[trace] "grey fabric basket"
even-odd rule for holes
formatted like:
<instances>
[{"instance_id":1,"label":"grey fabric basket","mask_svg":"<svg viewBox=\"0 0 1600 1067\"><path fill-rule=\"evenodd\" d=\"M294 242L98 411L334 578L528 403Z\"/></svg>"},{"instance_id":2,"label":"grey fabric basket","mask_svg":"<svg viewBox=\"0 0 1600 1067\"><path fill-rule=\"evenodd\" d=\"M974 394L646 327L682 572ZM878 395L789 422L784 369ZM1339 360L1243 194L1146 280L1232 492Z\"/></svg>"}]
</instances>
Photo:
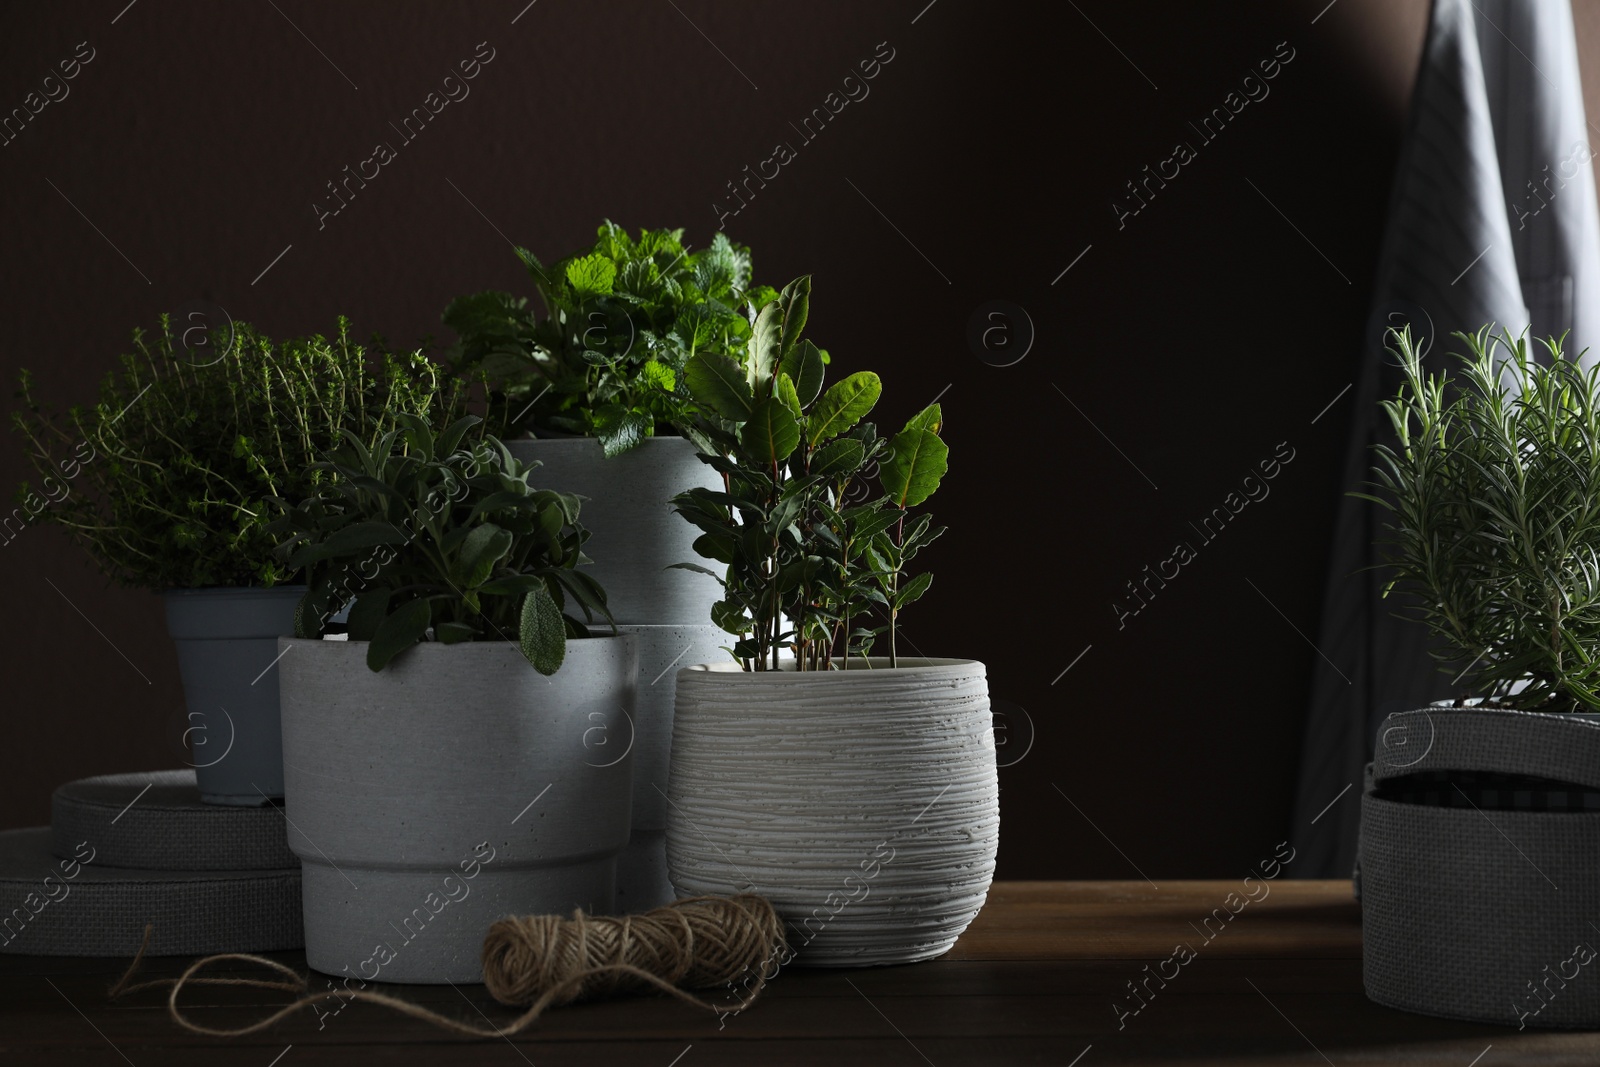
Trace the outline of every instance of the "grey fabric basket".
<instances>
[{"instance_id":1,"label":"grey fabric basket","mask_svg":"<svg viewBox=\"0 0 1600 1067\"><path fill-rule=\"evenodd\" d=\"M1379 729L1375 758L1362 800L1358 869L1363 928L1363 971L1366 994L1378 1004L1426 1014L1525 1028L1600 1028L1600 801L1600 722L1592 718L1483 708L1428 708L1391 715Z\"/></svg>"},{"instance_id":2,"label":"grey fabric basket","mask_svg":"<svg viewBox=\"0 0 1600 1067\"><path fill-rule=\"evenodd\" d=\"M53 850L59 858L71 857L80 842L91 842L97 853L96 864L106 867L172 871L299 870L299 861L288 845L285 812L276 806L238 807L203 803L193 769L107 775L73 781L59 787L52 797Z\"/></svg>"},{"instance_id":3,"label":"grey fabric basket","mask_svg":"<svg viewBox=\"0 0 1600 1067\"><path fill-rule=\"evenodd\" d=\"M60 956L131 956L138 950L147 924L153 925L149 954L158 956L289 950L303 946L300 869L249 871L144 870L106 867L91 843L76 855L89 861L80 863L53 855L49 827L0 832L0 953Z\"/></svg>"}]
</instances>

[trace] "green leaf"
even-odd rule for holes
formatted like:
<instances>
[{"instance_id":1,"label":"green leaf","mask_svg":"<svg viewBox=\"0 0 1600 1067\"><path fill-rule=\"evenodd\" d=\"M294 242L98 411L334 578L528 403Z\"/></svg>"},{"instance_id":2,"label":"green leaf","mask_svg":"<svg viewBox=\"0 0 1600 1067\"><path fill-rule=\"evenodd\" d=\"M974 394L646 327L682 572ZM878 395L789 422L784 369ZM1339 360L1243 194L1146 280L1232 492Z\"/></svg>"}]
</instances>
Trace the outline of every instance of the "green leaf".
<instances>
[{"instance_id":1,"label":"green leaf","mask_svg":"<svg viewBox=\"0 0 1600 1067\"><path fill-rule=\"evenodd\" d=\"M520 646L523 655L540 674L548 676L556 673L564 660L566 637L566 629L560 608L542 583L524 598L520 619Z\"/></svg>"},{"instance_id":2,"label":"green leaf","mask_svg":"<svg viewBox=\"0 0 1600 1067\"><path fill-rule=\"evenodd\" d=\"M474 415L466 415L454 422L439 435L436 445L441 455L451 454L455 451L466 432L474 426L479 424L484 420Z\"/></svg>"},{"instance_id":3,"label":"green leaf","mask_svg":"<svg viewBox=\"0 0 1600 1067\"><path fill-rule=\"evenodd\" d=\"M719 581L719 583L724 581L723 577L716 572L699 564L683 562L669 565L668 569L681 569L703 574L711 577Z\"/></svg>"},{"instance_id":4,"label":"green leaf","mask_svg":"<svg viewBox=\"0 0 1600 1067\"><path fill-rule=\"evenodd\" d=\"M925 429L937 434L942 431L942 411L938 403L933 403L914 416L907 423L905 429Z\"/></svg>"},{"instance_id":5,"label":"green leaf","mask_svg":"<svg viewBox=\"0 0 1600 1067\"><path fill-rule=\"evenodd\" d=\"M513 547L513 535L510 531L492 523L483 523L471 529L463 541L455 570L458 581L467 590L475 589L488 579L495 566Z\"/></svg>"},{"instance_id":6,"label":"green leaf","mask_svg":"<svg viewBox=\"0 0 1600 1067\"><path fill-rule=\"evenodd\" d=\"M817 449L811 459L810 472L814 475L830 478L856 471L865 460L865 446L854 438L845 437L834 440Z\"/></svg>"},{"instance_id":7,"label":"green leaf","mask_svg":"<svg viewBox=\"0 0 1600 1067\"><path fill-rule=\"evenodd\" d=\"M774 397L768 397L758 403L750 418L740 429L739 438L741 446L754 462L765 465L780 462L788 457L799 444L800 434L798 422L782 401Z\"/></svg>"},{"instance_id":8,"label":"green leaf","mask_svg":"<svg viewBox=\"0 0 1600 1067\"><path fill-rule=\"evenodd\" d=\"M793 380L802 408L806 407L813 403L821 391L825 374L824 362L820 351L810 340L804 340L782 357L779 369Z\"/></svg>"},{"instance_id":9,"label":"green leaf","mask_svg":"<svg viewBox=\"0 0 1600 1067\"><path fill-rule=\"evenodd\" d=\"M348 639L355 641L373 641L381 624L388 615L392 590L379 588L360 592L352 606L348 618Z\"/></svg>"},{"instance_id":10,"label":"green leaf","mask_svg":"<svg viewBox=\"0 0 1600 1067\"><path fill-rule=\"evenodd\" d=\"M617 267L613 261L600 254L593 253L578 259L568 262L565 268L565 275L569 285L580 298L585 297L612 294Z\"/></svg>"},{"instance_id":11,"label":"green leaf","mask_svg":"<svg viewBox=\"0 0 1600 1067\"><path fill-rule=\"evenodd\" d=\"M891 442L892 455L881 467L881 481L893 504L901 508L911 507L923 502L936 490L947 469L948 447L935 432L925 429L909 428L894 436Z\"/></svg>"},{"instance_id":12,"label":"green leaf","mask_svg":"<svg viewBox=\"0 0 1600 1067\"><path fill-rule=\"evenodd\" d=\"M749 631L752 626L752 622L743 609L724 600L713 603L710 613L713 623L725 631L736 635Z\"/></svg>"},{"instance_id":13,"label":"green leaf","mask_svg":"<svg viewBox=\"0 0 1600 1067\"><path fill-rule=\"evenodd\" d=\"M736 540L730 535L718 532L703 534L693 542L693 548L699 555L726 564L731 564L735 559Z\"/></svg>"},{"instance_id":14,"label":"green leaf","mask_svg":"<svg viewBox=\"0 0 1600 1067\"><path fill-rule=\"evenodd\" d=\"M611 614L607 606L606 593L597 581L589 575L580 571L569 569L562 569L554 573L557 581L570 592L584 610L586 618L592 619L596 616L610 620Z\"/></svg>"},{"instance_id":15,"label":"green leaf","mask_svg":"<svg viewBox=\"0 0 1600 1067\"><path fill-rule=\"evenodd\" d=\"M862 371L849 376L828 389L817 402L811 413L808 423L808 436L811 443L817 445L849 430L873 409L882 391L881 380L874 372Z\"/></svg>"},{"instance_id":16,"label":"green leaf","mask_svg":"<svg viewBox=\"0 0 1600 1067\"><path fill-rule=\"evenodd\" d=\"M745 422L753 412L755 404L753 393L741 368L733 359L717 353L702 352L690 357L683 370L692 397L697 402L711 408L724 418L736 423Z\"/></svg>"},{"instance_id":17,"label":"green leaf","mask_svg":"<svg viewBox=\"0 0 1600 1067\"><path fill-rule=\"evenodd\" d=\"M369 669L375 672L380 671L399 654L410 648L423 638L431 620L431 607L428 600L419 599L410 601L384 619L368 646L366 659Z\"/></svg>"},{"instance_id":18,"label":"green leaf","mask_svg":"<svg viewBox=\"0 0 1600 1067\"><path fill-rule=\"evenodd\" d=\"M781 355L782 331L782 312L778 302L772 302L762 308L753 325L749 349L750 355L746 371L748 383L754 395L765 396Z\"/></svg>"},{"instance_id":19,"label":"green leaf","mask_svg":"<svg viewBox=\"0 0 1600 1067\"><path fill-rule=\"evenodd\" d=\"M628 451L640 444L651 432L654 422L649 414L638 410L628 410L615 419L608 420L597 434L605 455L611 458Z\"/></svg>"},{"instance_id":20,"label":"green leaf","mask_svg":"<svg viewBox=\"0 0 1600 1067\"><path fill-rule=\"evenodd\" d=\"M787 355L795 349L808 318L812 276L804 275L790 282L780 294L779 301L782 312L781 353Z\"/></svg>"},{"instance_id":21,"label":"green leaf","mask_svg":"<svg viewBox=\"0 0 1600 1067\"><path fill-rule=\"evenodd\" d=\"M780 371L775 381L774 396L784 404L797 419L803 417L802 407L795 385L788 375Z\"/></svg>"},{"instance_id":22,"label":"green leaf","mask_svg":"<svg viewBox=\"0 0 1600 1067\"><path fill-rule=\"evenodd\" d=\"M464 623L451 621L437 624L434 628L436 639L442 644L452 644L465 642L473 640L478 634L472 626Z\"/></svg>"},{"instance_id":23,"label":"green leaf","mask_svg":"<svg viewBox=\"0 0 1600 1067\"><path fill-rule=\"evenodd\" d=\"M799 494L786 497L776 506L764 525L769 535L776 536L794 523L804 511L808 501L804 496Z\"/></svg>"},{"instance_id":24,"label":"green leaf","mask_svg":"<svg viewBox=\"0 0 1600 1067\"><path fill-rule=\"evenodd\" d=\"M670 393L674 392L676 388L676 375L672 367L653 358L646 361L641 369L641 377L646 381L665 392Z\"/></svg>"},{"instance_id":25,"label":"green leaf","mask_svg":"<svg viewBox=\"0 0 1600 1067\"><path fill-rule=\"evenodd\" d=\"M426 420L414 414L408 413L396 414L396 422L404 428L405 436L414 451L425 460L432 459L434 455L434 436Z\"/></svg>"},{"instance_id":26,"label":"green leaf","mask_svg":"<svg viewBox=\"0 0 1600 1067\"><path fill-rule=\"evenodd\" d=\"M933 580L933 575L929 572L924 572L913 577L896 593L894 606L897 610L906 606L921 598L927 591Z\"/></svg>"}]
</instances>

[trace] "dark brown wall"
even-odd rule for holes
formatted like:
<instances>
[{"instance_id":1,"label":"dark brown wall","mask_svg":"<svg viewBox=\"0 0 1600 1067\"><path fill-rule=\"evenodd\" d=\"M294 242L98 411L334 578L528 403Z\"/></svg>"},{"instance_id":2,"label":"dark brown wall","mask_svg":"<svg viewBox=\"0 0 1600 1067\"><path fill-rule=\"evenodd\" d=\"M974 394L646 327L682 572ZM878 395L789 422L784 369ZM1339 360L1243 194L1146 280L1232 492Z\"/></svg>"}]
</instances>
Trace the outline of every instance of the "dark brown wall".
<instances>
[{"instance_id":1,"label":"dark brown wall","mask_svg":"<svg viewBox=\"0 0 1600 1067\"><path fill-rule=\"evenodd\" d=\"M85 39L96 58L0 157L0 287L8 311L0 374L31 366L47 398L85 400L134 327L189 299L207 299L276 336L328 329L339 312L401 343L434 334L448 298L480 287L524 287L506 238L553 257L585 242L604 215L630 226L683 225L696 246L710 239L727 182L758 161L883 41L893 62L726 227L755 250L762 279L815 274L812 335L834 352L837 372L872 367L887 381L880 422L896 423L943 391L953 471L933 510L952 529L932 559L939 581L907 626L919 649L986 661L994 696L1025 709L1038 734L1027 757L1003 771L1004 877L1235 875L1294 832L1288 812L1313 651L1298 632L1314 633L1349 405L1318 415L1352 377L1397 138L1427 13L1424 0L1354 0L1294 2L999 4L954 0L816 4L539 0L512 24L524 0L466 4L173 3L102 1L13 7L0 17L0 110L8 110ZM108 587L59 531L36 527L0 550L5 741L0 756L0 827L45 822L51 788L69 777L177 764L180 690L157 596ZM495 55L470 88L320 230L312 204L325 190L484 40ZM1198 120L1285 40L1295 57L1219 137L1120 229L1110 204ZM1005 369L980 362L964 337L970 315L991 298L1022 305L1038 332L1027 358ZM1285 440L1296 457L1212 544L1202 545L1190 528ZM1186 539L1199 556L1120 631L1112 598ZM22 475L12 442L0 452L0 484Z\"/></svg>"}]
</instances>

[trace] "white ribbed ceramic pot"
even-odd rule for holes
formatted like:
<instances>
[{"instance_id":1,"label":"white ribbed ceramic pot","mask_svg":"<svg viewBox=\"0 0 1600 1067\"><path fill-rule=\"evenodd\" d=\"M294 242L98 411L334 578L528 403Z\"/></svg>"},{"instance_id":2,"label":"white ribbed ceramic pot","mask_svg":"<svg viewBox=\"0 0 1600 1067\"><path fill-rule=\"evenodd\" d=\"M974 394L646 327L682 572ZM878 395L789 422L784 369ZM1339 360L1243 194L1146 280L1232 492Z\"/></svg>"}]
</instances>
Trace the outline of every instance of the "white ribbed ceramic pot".
<instances>
[{"instance_id":1,"label":"white ribbed ceramic pot","mask_svg":"<svg viewBox=\"0 0 1600 1067\"><path fill-rule=\"evenodd\" d=\"M757 892L773 900L800 965L863 966L921 961L945 953L980 910L992 879L999 835L998 783L991 712L983 663L948 659L903 659L897 670L874 658L871 669L823 672L740 672L735 664L692 666L677 673L666 856L672 883L680 894Z\"/></svg>"}]
</instances>

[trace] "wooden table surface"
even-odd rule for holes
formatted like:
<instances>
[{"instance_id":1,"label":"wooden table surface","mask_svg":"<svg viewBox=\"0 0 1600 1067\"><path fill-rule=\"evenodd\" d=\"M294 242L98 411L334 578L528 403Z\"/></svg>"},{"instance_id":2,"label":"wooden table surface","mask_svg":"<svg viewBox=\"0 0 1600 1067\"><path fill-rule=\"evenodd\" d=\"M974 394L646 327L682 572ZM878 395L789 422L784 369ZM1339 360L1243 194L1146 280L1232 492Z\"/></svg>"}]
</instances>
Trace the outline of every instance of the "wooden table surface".
<instances>
[{"instance_id":1,"label":"wooden table surface","mask_svg":"<svg viewBox=\"0 0 1600 1067\"><path fill-rule=\"evenodd\" d=\"M1270 896L1249 904L1209 941L1198 927L1239 882L1146 882L997 882L981 915L952 951L937 962L855 971L785 970L748 1012L722 1020L663 997L647 997L558 1008L516 1039L464 1041L375 1005L356 1003L321 1021L309 1010L256 1035L234 1039L189 1036L168 1018L162 993L145 991L113 1002L105 995L128 961L0 956L0 1065L252 1065L256 1067L387 1064L690 1067L721 1065L957 1065L1248 1064L1417 1064L1480 1067L1514 1064L1600 1065L1600 1034L1538 1032L1433 1019L1378 1007L1361 992L1359 916L1347 881L1272 882ZM192 1019L214 1027L237 1027L266 1015L284 995L210 987L184 995ZM477 987L378 987L476 1023L514 1017ZM1146 965L1172 976L1137 1013L1126 983L1143 981ZM143 977L173 977L188 960L150 960ZM1180 942L1192 948L1193 959L1162 965ZM283 952L273 957L303 970L303 955Z\"/></svg>"}]
</instances>

